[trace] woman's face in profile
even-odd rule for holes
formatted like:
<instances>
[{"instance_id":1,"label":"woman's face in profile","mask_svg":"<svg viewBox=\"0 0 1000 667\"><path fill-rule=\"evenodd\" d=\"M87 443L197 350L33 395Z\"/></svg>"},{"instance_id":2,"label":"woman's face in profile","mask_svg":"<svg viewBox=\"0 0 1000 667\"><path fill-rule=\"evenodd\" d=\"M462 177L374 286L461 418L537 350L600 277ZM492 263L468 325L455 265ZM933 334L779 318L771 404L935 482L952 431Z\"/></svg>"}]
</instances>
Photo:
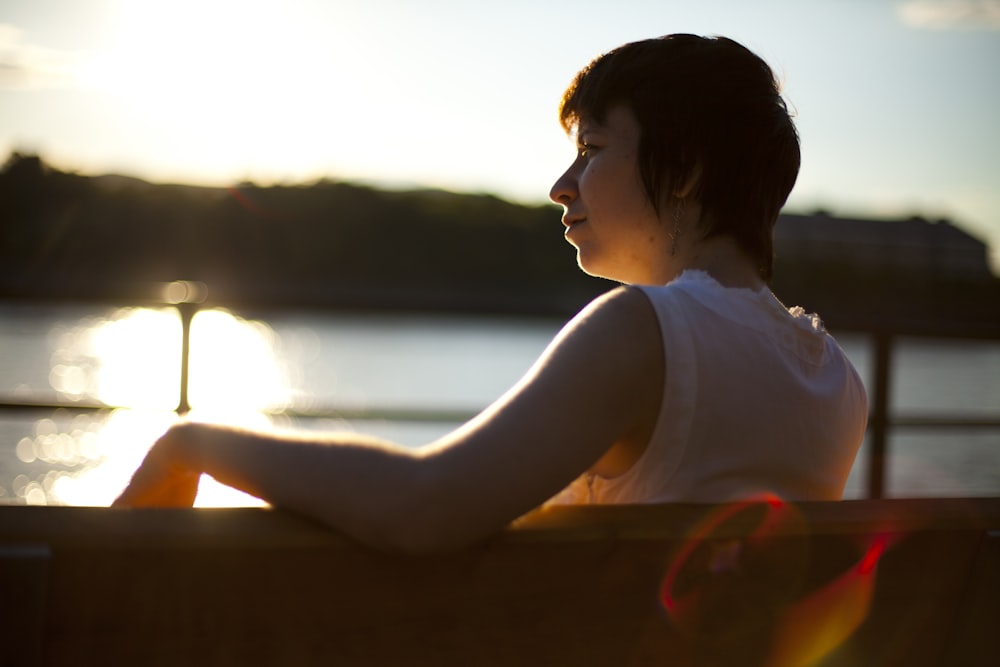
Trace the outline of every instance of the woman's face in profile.
<instances>
[{"instance_id":1,"label":"woman's face in profile","mask_svg":"<svg viewBox=\"0 0 1000 667\"><path fill-rule=\"evenodd\" d=\"M550 192L550 199L564 207L563 221L567 241L577 248L579 266L587 273L626 283L660 284L663 264L669 258L671 239L667 225L662 224L648 197L642 182L637 160L641 128L630 107L619 105L611 108L602 123L585 117L576 129L577 156L565 173L556 181Z\"/></svg>"}]
</instances>

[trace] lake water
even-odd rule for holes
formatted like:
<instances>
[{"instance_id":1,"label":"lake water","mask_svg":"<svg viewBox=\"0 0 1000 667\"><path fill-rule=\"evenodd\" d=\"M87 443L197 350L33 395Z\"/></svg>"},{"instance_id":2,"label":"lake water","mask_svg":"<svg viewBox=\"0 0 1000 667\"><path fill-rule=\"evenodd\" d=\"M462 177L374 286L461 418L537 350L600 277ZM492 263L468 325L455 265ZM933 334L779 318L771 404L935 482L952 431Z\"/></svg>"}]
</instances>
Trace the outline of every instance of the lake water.
<instances>
[{"instance_id":1,"label":"lake water","mask_svg":"<svg viewBox=\"0 0 1000 667\"><path fill-rule=\"evenodd\" d=\"M528 369L561 325L562 321L497 317L275 313L250 315L212 309L198 314L192 325L189 394L193 418L235 425L358 430L415 447L439 436L496 399ZM63 403L67 410L0 409L0 504L106 505L116 496L156 436L174 421L180 386L181 322L174 309L0 305L0 401ZM903 339L894 350L891 411L894 416L942 416L1000 420L1000 342ZM1000 428L897 428L889 432L886 493L891 496L1000 495ZM198 505L254 505L255 500L209 481L199 494ZM845 334L837 337L867 381L872 361L870 343L865 336ZM849 481L846 497L864 496L867 451L864 447ZM74 405L99 403L120 407L94 411L73 410ZM322 417L292 416L320 412Z\"/></svg>"}]
</instances>

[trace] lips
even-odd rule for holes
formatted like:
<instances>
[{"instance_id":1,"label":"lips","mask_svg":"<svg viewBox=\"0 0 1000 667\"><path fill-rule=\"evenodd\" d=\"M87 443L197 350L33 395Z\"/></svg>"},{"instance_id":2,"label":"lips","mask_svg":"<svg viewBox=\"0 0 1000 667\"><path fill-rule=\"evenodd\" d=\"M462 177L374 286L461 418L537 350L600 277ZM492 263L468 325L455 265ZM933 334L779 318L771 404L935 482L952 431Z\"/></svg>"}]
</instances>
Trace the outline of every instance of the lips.
<instances>
[{"instance_id":1,"label":"lips","mask_svg":"<svg viewBox=\"0 0 1000 667\"><path fill-rule=\"evenodd\" d=\"M583 238L586 234L581 234L579 230L587 223L587 218L580 217L576 218L562 220L565 226L564 237L571 245L578 247Z\"/></svg>"}]
</instances>

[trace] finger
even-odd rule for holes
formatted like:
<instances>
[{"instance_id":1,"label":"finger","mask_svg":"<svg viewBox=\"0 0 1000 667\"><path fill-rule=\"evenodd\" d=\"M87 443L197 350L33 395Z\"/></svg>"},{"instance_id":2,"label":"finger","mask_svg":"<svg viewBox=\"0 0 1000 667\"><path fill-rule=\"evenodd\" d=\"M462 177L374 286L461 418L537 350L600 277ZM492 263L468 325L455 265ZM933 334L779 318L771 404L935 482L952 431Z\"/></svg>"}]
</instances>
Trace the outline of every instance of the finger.
<instances>
[{"instance_id":1,"label":"finger","mask_svg":"<svg viewBox=\"0 0 1000 667\"><path fill-rule=\"evenodd\" d=\"M111 507L191 507L196 499L201 474L190 471L164 470L157 466L145 464L137 471L128 485L113 503Z\"/></svg>"}]
</instances>

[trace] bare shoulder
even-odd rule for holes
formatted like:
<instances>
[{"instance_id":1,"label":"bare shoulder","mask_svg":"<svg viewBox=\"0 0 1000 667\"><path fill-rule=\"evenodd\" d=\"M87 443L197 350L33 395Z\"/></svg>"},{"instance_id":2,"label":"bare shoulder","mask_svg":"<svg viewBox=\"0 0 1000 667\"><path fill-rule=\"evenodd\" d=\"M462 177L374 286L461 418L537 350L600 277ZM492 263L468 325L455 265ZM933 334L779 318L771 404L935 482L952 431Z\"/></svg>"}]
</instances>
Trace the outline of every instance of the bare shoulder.
<instances>
[{"instance_id":1,"label":"bare shoulder","mask_svg":"<svg viewBox=\"0 0 1000 667\"><path fill-rule=\"evenodd\" d=\"M629 420L637 419L636 408L645 415L653 404L647 405L638 397L658 397L661 393L665 366L664 347L658 319L652 304L641 289L629 286L617 288L595 299L567 324L543 356L530 378L540 392L571 399L573 404L603 413L610 411Z\"/></svg>"},{"instance_id":2,"label":"bare shoulder","mask_svg":"<svg viewBox=\"0 0 1000 667\"><path fill-rule=\"evenodd\" d=\"M611 290L596 298L581 312L601 312L608 316L627 318L634 318L638 321L650 319L655 322L655 313L649 299L640 288L633 286L622 286Z\"/></svg>"},{"instance_id":3,"label":"bare shoulder","mask_svg":"<svg viewBox=\"0 0 1000 667\"><path fill-rule=\"evenodd\" d=\"M603 354L613 354L620 345L623 349L618 352L626 355L641 356L645 353L662 354L662 348L659 324L655 310L646 295L638 288L629 286L616 288L594 299L569 323L560 336L579 339L580 344L587 346L602 345Z\"/></svg>"},{"instance_id":4,"label":"bare shoulder","mask_svg":"<svg viewBox=\"0 0 1000 667\"><path fill-rule=\"evenodd\" d=\"M591 467L607 458L619 443L643 443L657 412L663 376L662 349L655 312L640 289L617 288L589 303L561 332L522 380L470 422L426 448L424 456L427 494L421 505L441 507L449 531L502 525L545 501ZM627 450L624 456L614 455L612 463L634 461L635 453Z\"/></svg>"}]
</instances>

